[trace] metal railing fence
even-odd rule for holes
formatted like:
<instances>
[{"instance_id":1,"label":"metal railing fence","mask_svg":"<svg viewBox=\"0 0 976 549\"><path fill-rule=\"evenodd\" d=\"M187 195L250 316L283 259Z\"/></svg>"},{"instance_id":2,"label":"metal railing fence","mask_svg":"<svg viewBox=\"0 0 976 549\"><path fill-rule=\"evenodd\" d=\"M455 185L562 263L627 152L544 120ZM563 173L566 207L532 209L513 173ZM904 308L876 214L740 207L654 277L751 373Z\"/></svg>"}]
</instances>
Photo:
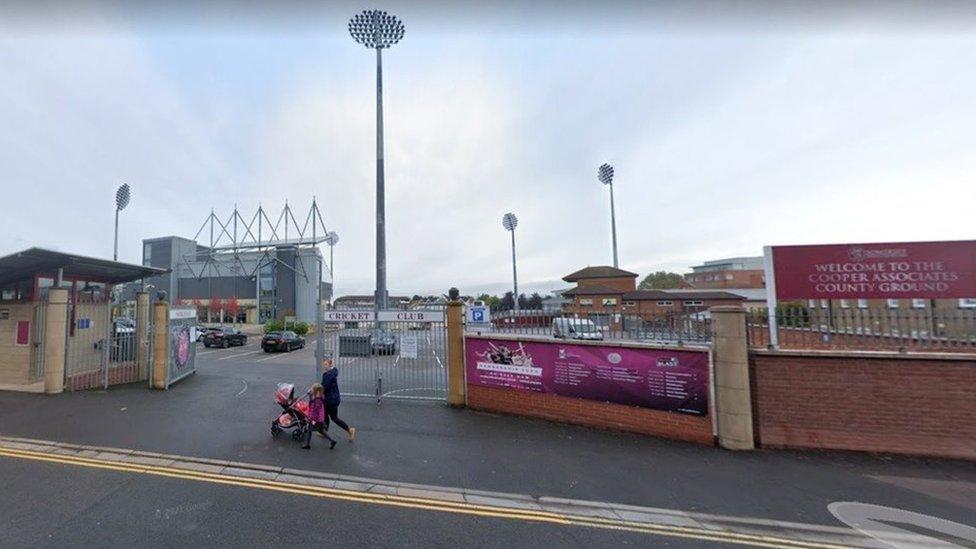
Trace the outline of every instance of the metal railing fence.
<instances>
[{"instance_id":1,"label":"metal railing fence","mask_svg":"<svg viewBox=\"0 0 976 549\"><path fill-rule=\"evenodd\" d=\"M468 331L547 336L561 338L582 340L593 339L637 341L679 345L687 343L709 343L712 339L711 315L706 311L663 314L650 316L598 312L592 313L571 313L555 310L533 309L492 310L490 325L466 326Z\"/></svg>"},{"instance_id":2,"label":"metal railing fence","mask_svg":"<svg viewBox=\"0 0 976 549\"><path fill-rule=\"evenodd\" d=\"M962 309L842 308L831 305L827 307L778 307L776 311L778 346L782 349L823 349L976 352L976 309ZM748 342L751 348L767 348L771 345L769 325L769 312L766 307L747 310L746 321Z\"/></svg>"}]
</instances>

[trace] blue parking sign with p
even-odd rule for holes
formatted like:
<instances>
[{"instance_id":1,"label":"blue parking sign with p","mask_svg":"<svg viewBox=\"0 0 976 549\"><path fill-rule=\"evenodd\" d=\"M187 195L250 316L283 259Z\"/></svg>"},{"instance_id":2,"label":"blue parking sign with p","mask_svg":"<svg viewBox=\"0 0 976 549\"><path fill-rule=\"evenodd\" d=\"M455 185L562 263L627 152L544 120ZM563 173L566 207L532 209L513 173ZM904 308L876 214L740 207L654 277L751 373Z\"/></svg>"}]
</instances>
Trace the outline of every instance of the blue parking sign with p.
<instances>
[{"instance_id":1,"label":"blue parking sign with p","mask_svg":"<svg viewBox=\"0 0 976 549\"><path fill-rule=\"evenodd\" d=\"M476 308L472 310L472 321L480 323L485 322L484 313L485 313L484 309L480 308Z\"/></svg>"}]
</instances>

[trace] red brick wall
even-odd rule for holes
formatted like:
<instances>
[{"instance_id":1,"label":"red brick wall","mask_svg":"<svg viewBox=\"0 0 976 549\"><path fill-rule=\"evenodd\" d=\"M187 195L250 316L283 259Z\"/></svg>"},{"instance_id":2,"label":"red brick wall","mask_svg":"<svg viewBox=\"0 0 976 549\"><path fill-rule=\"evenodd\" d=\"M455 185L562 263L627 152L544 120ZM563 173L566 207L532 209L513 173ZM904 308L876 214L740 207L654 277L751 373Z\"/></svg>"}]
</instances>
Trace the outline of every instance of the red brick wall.
<instances>
[{"instance_id":1,"label":"red brick wall","mask_svg":"<svg viewBox=\"0 0 976 549\"><path fill-rule=\"evenodd\" d=\"M838 449L976 459L976 369L976 357L936 358L932 355L906 355L839 352L787 352L773 353L752 351L749 355L756 438L763 447Z\"/></svg>"},{"instance_id":2,"label":"red brick wall","mask_svg":"<svg viewBox=\"0 0 976 549\"><path fill-rule=\"evenodd\" d=\"M713 445L711 418L615 404L547 394L472 385L468 385L467 406L472 409L551 420L600 428L611 429Z\"/></svg>"}]
</instances>

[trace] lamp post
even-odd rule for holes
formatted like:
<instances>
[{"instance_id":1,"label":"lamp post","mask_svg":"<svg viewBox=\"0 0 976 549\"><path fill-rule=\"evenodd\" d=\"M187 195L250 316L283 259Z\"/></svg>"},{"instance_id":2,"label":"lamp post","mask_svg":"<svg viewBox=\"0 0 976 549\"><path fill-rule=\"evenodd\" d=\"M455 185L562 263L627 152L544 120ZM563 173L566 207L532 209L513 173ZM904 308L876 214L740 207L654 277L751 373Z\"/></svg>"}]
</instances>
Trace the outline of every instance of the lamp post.
<instances>
[{"instance_id":1,"label":"lamp post","mask_svg":"<svg viewBox=\"0 0 976 549\"><path fill-rule=\"evenodd\" d=\"M613 253L613 264L614 268L619 268L618 260L617 239L615 221L615 214L613 188L613 184L614 168L609 164L605 163L598 168L598 180L610 188L611 221Z\"/></svg>"},{"instance_id":2,"label":"lamp post","mask_svg":"<svg viewBox=\"0 0 976 549\"><path fill-rule=\"evenodd\" d=\"M380 10L365 10L350 19L348 27L351 36L356 42L376 51L376 120L377 128L376 152L377 156L376 169L376 286L373 310L378 311L387 307L385 228L385 203L383 135L382 86L382 50L398 43L404 34L404 25L397 17Z\"/></svg>"},{"instance_id":3,"label":"lamp post","mask_svg":"<svg viewBox=\"0 0 976 549\"><path fill-rule=\"evenodd\" d=\"M131 195L130 186L127 184L123 184L117 189L116 196L115 229L114 234L114 243L113 260L117 262L118 256L118 232L119 212L126 208L130 201Z\"/></svg>"},{"instance_id":4,"label":"lamp post","mask_svg":"<svg viewBox=\"0 0 976 549\"><path fill-rule=\"evenodd\" d=\"M514 302L514 310L519 311L519 298L517 280L516 253L515 242L515 228L517 227L518 221L517 217L512 213L506 213L502 218L502 224L505 229L511 233L512 254L513 272Z\"/></svg>"}]
</instances>

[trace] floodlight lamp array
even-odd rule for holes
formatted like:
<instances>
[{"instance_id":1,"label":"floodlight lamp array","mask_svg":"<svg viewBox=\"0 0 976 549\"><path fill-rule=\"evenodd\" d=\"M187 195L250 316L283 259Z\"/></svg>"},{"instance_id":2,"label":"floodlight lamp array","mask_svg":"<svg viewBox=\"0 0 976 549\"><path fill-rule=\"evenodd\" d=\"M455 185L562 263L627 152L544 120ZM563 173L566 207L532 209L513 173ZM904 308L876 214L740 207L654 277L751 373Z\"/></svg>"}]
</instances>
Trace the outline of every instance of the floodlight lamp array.
<instances>
[{"instance_id":1,"label":"floodlight lamp array","mask_svg":"<svg viewBox=\"0 0 976 549\"><path fill-rule=\"evenodd\" d=\"M517 227L518 221L517 217L512 213L506 213L502 219L502 224L505 229L509 231L513 231Z\"/></svg>"},{"instance_id":2,"label":"floodlight lamp array","mask_svg":"<svg viewBox=\"0 0 976 549\"><path fill-rule=\"evenodd\" d=\"M599 167L598 172L598 179L604 184L611 184L613 179L614 174L614 170L612 166L606 163L605 163Z\"/></svg>"},{"instance_id":3,"label":"floodlight lamp array","mask_svg":"<svg viewBox=\"0 0 976 549\"><path fill-rule=\"evenodd\" d=\"M400 41L404 35L404 25L396 16L380 10L365 10L361 13L354 15L350 20L348 26L350 34L355 41L371 49L378 49L389 48Z\"/></svg>"},{"instance_id":4,"label":"floodlight lamp array","mask_svg":"<svg viewBox=\"0 0 976 549\"><path fill-rule=\"evenodd\" d=\"M127 183L122 185L117 189L116 196L116 200L117 210L120 211L125 209L129 203L131 198L131 191L130 187Z\"/></svg>"}]
</instances>

